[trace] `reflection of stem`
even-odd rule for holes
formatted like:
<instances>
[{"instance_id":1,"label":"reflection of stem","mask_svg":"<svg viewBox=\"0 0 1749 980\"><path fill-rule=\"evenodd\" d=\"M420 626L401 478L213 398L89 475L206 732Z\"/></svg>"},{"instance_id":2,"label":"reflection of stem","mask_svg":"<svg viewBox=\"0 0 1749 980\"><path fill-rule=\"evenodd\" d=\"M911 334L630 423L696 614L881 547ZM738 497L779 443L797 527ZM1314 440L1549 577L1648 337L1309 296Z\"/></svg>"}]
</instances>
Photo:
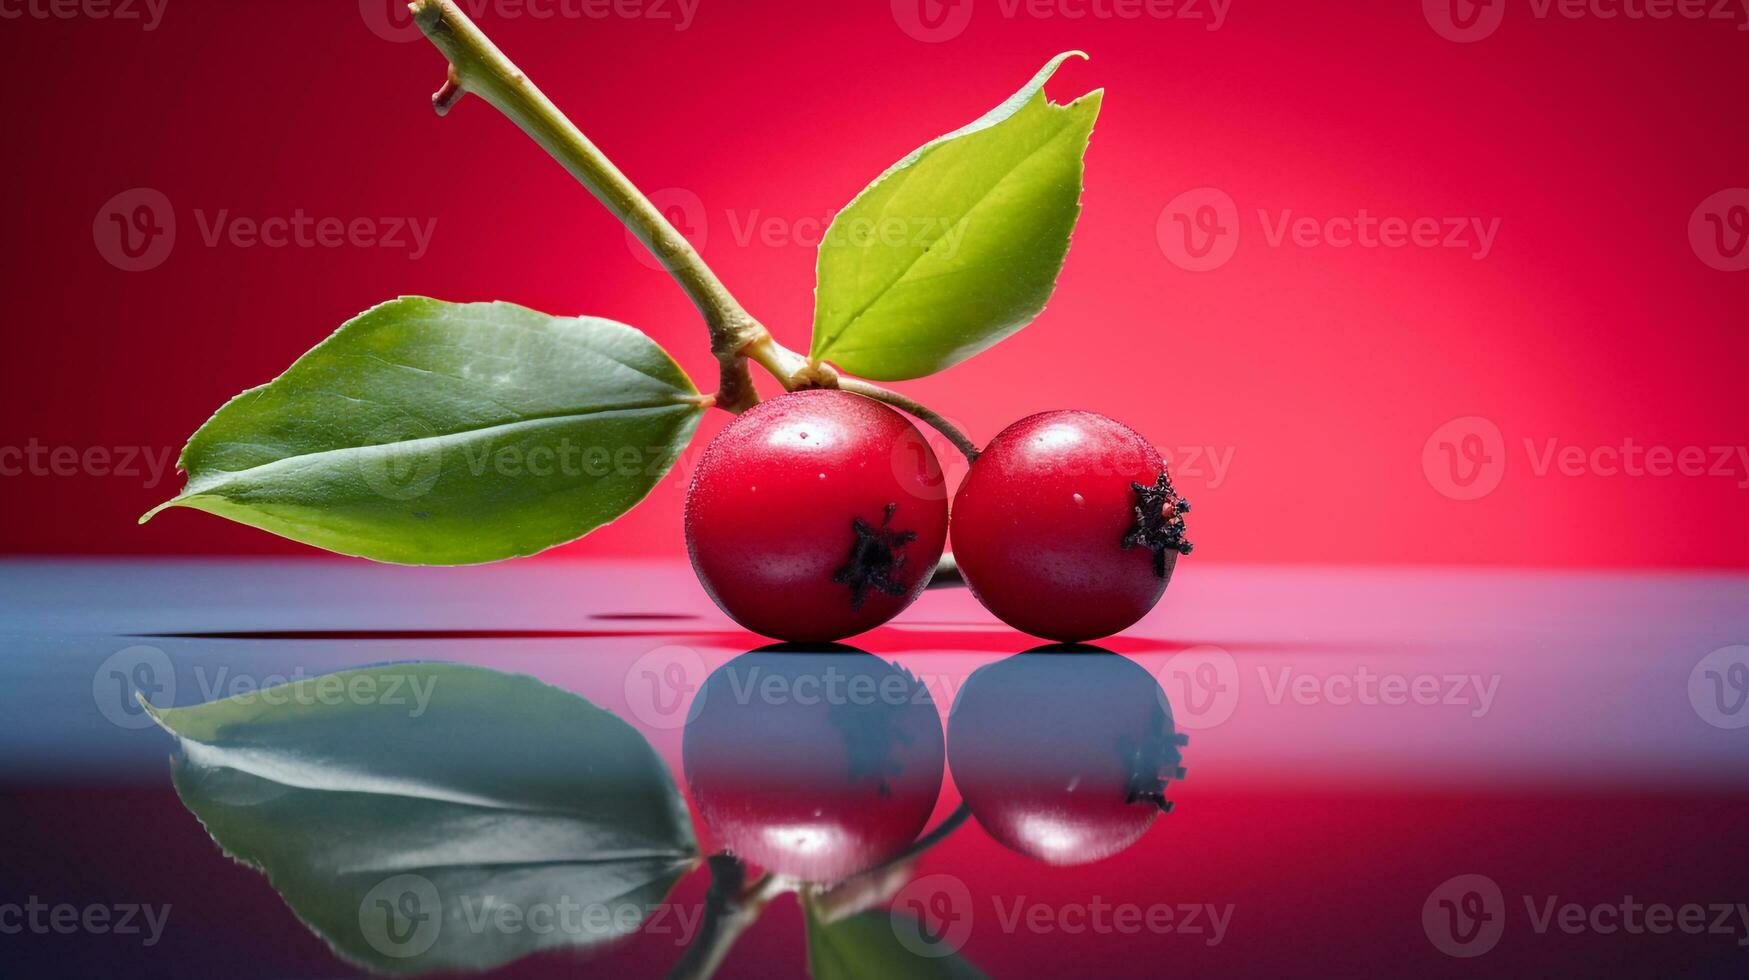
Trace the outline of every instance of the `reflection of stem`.
<instances>
[{"instance_id":1,"label":"reflection of stem","mask_svg":"<svg viewBox=\"0 0 1749 980\"><path fill-rule=\"evenodd\" d=\"M707 859L712 873L712 881L706 897L700 931L680 961L668 975L671 980L703 980L713 975L730 949L742 933L755 922L769 901L788 887L782 880L768 874L745 888L746 866L738 859L728 854L716 854Z\"/></svg>"},{"instance_id":2,"label":"reflection of stem","mask_svg":"<svg viewBox=\"0 0 1749 980\"><path fill-rule=\"evenodd\" d=\"M970 818L972 812L963 801L945 820L929 833L918 839L905 851L873 867L853 875L852 879L878 873L895 865L912 860L942 842Z\"/></svg>"}]
</instances>

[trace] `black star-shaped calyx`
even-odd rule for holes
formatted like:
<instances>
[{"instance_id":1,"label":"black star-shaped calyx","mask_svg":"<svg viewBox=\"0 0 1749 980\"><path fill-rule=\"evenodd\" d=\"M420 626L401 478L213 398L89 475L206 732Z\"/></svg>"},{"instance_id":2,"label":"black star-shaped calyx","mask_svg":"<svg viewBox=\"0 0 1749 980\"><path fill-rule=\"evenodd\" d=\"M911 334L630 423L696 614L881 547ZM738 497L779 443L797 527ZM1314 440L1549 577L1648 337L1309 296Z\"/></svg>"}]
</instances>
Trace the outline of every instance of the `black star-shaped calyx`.
<instances>
[{"instance_id":1,"label":"black star-shaped calyx","mask_svg":"<svg viewBox=\"0 0 1749 980\"><path fill-rule=\"evenodd\" d=\"M1184 538L1185 526L1184 514L1190 511L1190 503L1178 496L1167 474L1162 471L1153 487L1131 482L1137 498L1134 507L1134 524L1122 539L1121 547L1126 550L1139 546L1153 551L1155 574L1163 579L1166 575L1166 555L1169 551L1188 556L1194 546Z\"/></svg>"},{"instance_id":2,"label":"black star-shaped calyx","mask_svg":"<svg viewBox=\"0 0 1749 980\"><path fill-rule=\"evenodd\" d=\"M852 525L855 536L847 563L835 572L832 581L850 586L852 609L860 609L870 589L892 596L904 595L906 587L892 578L905 565L905 558L897 552L917 537L916 532L909 530L894 530L890 526L899 504L885 506L883 520L880 526L873 526L859 517L853 518Z\"/></svg>"}]
</instances>

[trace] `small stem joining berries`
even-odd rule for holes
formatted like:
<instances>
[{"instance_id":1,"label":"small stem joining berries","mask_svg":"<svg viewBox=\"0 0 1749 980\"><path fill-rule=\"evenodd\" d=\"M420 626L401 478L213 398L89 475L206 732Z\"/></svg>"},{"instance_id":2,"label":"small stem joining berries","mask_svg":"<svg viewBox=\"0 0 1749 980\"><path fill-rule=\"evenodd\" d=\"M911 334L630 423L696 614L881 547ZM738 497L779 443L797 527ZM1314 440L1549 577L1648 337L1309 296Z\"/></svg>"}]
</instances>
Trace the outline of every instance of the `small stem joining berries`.
<instances>
[{"instance_id":1,"label":"small stem joining berries","mask_svg":"<svg viewBox=\"0 0 1749 980\"><path fill-rule=\"evenodd\" d=\"M937 413L918 402L897 392L866 382L849 378L840 378L836 385L839 389L872 398L897 407L923 421L947 437L969 462L974 462L980 453L976 444L955 426Z\"/></svg>"},{"instance_id":2,"label":"small stem joining berries","mask_svg":"<svg viewBox=\"0 0 1749 980\"><path fill-rule=\"evenodd\" d=\"M1166 553L1171 552L1188 556L1195 546L1184 538L1185 526L1184 515L1192 509L1190 503L1178 496L1166 472L1162 471L1153 487L1131 482L1137 498L1134 508L1134 524L1120 542L1124 551L1139 545L1154 552L1154 571L1157 577L1166 578Z\"/></svg>"}]
</instances>

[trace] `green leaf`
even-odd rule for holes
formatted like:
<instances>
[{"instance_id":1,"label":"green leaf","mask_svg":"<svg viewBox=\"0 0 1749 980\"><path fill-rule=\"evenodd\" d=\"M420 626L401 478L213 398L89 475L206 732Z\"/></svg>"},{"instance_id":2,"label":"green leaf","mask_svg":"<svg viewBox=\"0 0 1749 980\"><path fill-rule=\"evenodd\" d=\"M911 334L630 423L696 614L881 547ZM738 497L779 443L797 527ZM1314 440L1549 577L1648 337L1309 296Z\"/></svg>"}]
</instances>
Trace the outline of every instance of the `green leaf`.
<instances>
[{"instance_id":1,"label":"green leaf","mask_svg":"<svg viewBox=\"0 0 1749 980\"><path fill-rule=\"evenodd\" d=\"M882 910L867 911L827 924L814 911L811 902L803 902L806 910L809 971L814 980L886 980L895 976L917 980L974 980L986 975L956 953L934 949L929 956L909 948L898 938L902 935L918 936L917 922L906 914Z\"/></svg>"},{"instance_id":2,"label":"green leaf","mask_svg":"<svg viewBox=\"0 0 1749 980\"><path fill-rule=\"evenodd\" d=\"M378 972L400 974L492 968L543 949L589 947L632 932L698 857L690 818L666 765L634 728L581 698L530 678L460 665L420 663L382 666L314 677L198 706L147 710L180 744L172 775L179 796L228 856L264 872L295 914L345 959Z\"/></svg>"},{"instance_id":3,"label":"green leaf","mask_svg":"<svg viewBox=\"0 0 1749 980\"><path fill-rule=\"evenodd\" d=\"M506 303L452 304L416 296L383 303L348 322L273 381L233 398L191 437L178 462L189 478L183 493L144 516L142 522L171 506L195 508L339 553L407 564L470 564L528 555L577 538L623 514L650 493L690 439L708 402L661 347L632 327L604 319L553 317Z\"/></svg>"},{"instance_id":4,"label":"green leaf","mask_svg":"<svg viewBox=\"0 0 1749 980\"><path fill-rule=\"evenodd\" d=\"M1080 207L1084 155L1103 94L1098 89L1065 106L1048 101L1041 88L1066 58L1086 55L1070 51L1051 60L1025 87L985 116L916 150L884 173L835 217L819 248L812 357L864 377L899 381L932 374L981 352L1030 323L1044 308L1061 270Z\"/></svg>"}]
</instances>

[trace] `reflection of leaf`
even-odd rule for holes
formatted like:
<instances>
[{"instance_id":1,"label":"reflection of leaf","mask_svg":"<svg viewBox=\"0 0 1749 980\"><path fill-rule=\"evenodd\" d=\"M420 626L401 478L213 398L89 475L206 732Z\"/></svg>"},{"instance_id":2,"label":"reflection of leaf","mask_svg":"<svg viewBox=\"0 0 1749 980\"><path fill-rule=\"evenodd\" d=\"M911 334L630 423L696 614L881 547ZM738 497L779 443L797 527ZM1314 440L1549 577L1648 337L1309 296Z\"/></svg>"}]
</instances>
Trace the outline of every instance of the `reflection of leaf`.
<instances>
[{"instance_id":1,"label":"reflection of leaf","mask_svg":"<svg viewBox=\"0 0 1749 980\"><path fill-rule=\"evenodd\" d=\"M327 675L199 706L153 710L154 718L181 743L173 777L180 797L227 854L264 872L296 914L348 960L385 974L488 969L543 949L590 946L632 932L697 858L688 812L664 763L635 729L579 697L527 677L464 666L426 663L382 666Z\"/></svg>"},{"instance_id":2,"label":"reflection of leaf","mask_svg":"<svg viewBox=\"0 0 1749 980\"><path fill-rule=\"evenodd\" d=\"M916 928L905 924L903 914L884 910L867 911L828 924L822 921L811 901L803 903L806 909L809 970L814 980L885 980L892 977L904 977L910 980L972 980L986 976L965 959L955 954L932 957L920 955L899 942L897 928Z\"/></svg>"}]
</instances>

